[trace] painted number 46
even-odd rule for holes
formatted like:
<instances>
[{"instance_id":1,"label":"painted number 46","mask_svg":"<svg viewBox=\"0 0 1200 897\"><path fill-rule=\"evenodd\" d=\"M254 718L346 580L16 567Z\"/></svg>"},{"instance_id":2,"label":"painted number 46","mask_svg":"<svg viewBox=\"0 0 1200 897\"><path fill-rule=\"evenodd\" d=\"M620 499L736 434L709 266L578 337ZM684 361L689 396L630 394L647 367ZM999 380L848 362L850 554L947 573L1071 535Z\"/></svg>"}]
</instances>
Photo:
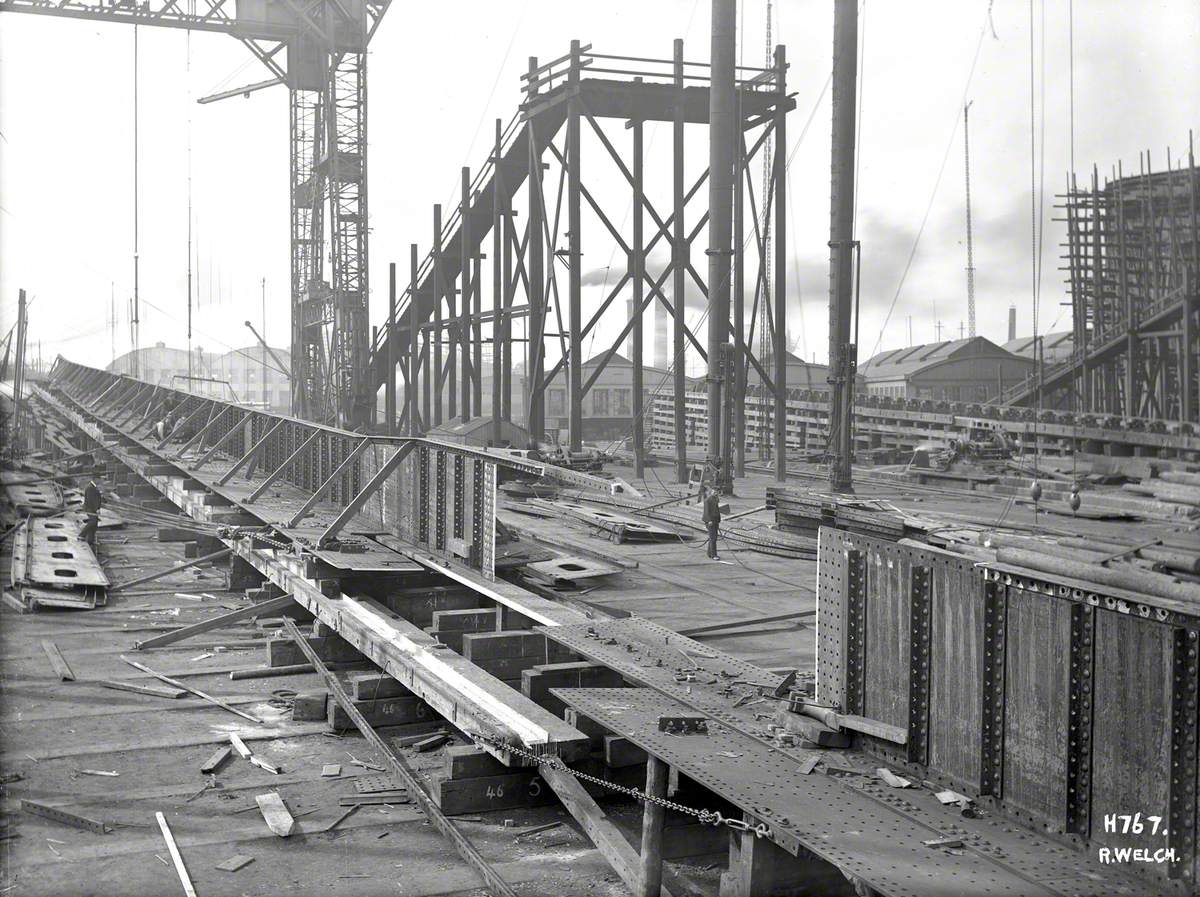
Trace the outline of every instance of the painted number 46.
<instances>
[{"instance_id":1,"label":"painted number 46","mask_svg":"<svg viewBox=\"0 0 1200 897\"><path fill-rule=\"evenodd\" d=\"M1159 828L1163 817L1151 815L1144 818L1140 812L1132 815L1118 814L1104 814L1104 831L1109 833L1136 834L1141 834L1147 831L1153 836L1159 834ZM1166 836L1165 828L1161 833Z\"/></svg>"}]
</instances>

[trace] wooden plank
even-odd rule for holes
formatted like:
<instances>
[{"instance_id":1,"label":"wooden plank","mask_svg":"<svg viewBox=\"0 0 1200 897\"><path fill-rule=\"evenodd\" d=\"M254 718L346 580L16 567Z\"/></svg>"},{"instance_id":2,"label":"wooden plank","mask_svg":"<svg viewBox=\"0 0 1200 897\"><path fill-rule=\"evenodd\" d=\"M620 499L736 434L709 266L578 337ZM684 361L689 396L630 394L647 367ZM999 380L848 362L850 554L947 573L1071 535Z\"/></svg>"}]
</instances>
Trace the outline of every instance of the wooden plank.
<instances>
[{"instance_id":1,"label":"wooden plank","mask_svg":"<svg viewBox=\"0 0 1200 897\"><path fill-rule=\"evenodd\" d=\"M225 702L168 676L157 672L144 665L121 654L120 660L169 684L183 689L192 694L204 700L257 724L261 725L263 721L257 717L240 710Z\"/></svg>"},{"instance_id":2,"label":"wooden plank","mask_svg":"<svg viewBox=\"0 0 1200 897\"><path fill-rule=\"evenodd\" d=\"M55 643L50 640L41 640L41 646L60 681L75 681L75 676Z\"/></svg>"},{"instance_id":3,"label":"wooden plank","mask_svg":"<svg viewBox=\"0 0 1200 897\"><path fill-rule=\"evenodd\" d=\"M227 872L235 872L246 866L254 861L254 857L243 855L236 855L214 865L214 869Z\"/></svg>"},{"instance_id":4,"label":"wooden plank","mask_svg":"<svg viewBox=\"0 0 1200 897\"><path fill-rule=\"evenodd\" d=\"M293 833L295 826L295 821L279 794L275 792L256 795L255 799L266 822L269 829L276 835L282 838L287 838Z\"/></svg>"},{"instance_id":5,"label":"wooden plank","mask_svg":"<svg viewBox=\"0 0 1200 897\"><path fill-rule=\"evenodd\" d=\"M95 684L110 689L121 690L144 695L176 699L182 697L188 693L185 689L162 688L115 680L91 680L91 684Z\"/></svg>"},{"instance_id":6,"label":"wooden plank","mask_svg":"<svg viewBox=\"0 0 1200 897\"><path fill-rule=\"evenodd\" d=\"M172 644L197 634L224 627L237 621L266 615L293 605L295 601L289 594L235 610L152 638L145 641L135 643L135 649L143 650Z\"/></svg>"},{"instance_id":7,"label":"wooden plank","mask_svg":"<svg viewBox=\"0 0 1200 897\"><path fill-rule=\"evenodd\" d=\"M210 756L200 768L201 773L206 774L210 774L215 772L227 761L231 754L231 747L227 746L223 746Z\"/></svg>"},{"instance_id":8,"label":"wooden plank","mask_svg":"<svg viewBox=\"0 0 1200 897\"><path fill-rule=\"evenodd\" d=\"M174 866L184 890L186 897L197 897L195 890L177 845L163 813L155 812L156 819L171 856Z\"/></svg>"}]
</instances>

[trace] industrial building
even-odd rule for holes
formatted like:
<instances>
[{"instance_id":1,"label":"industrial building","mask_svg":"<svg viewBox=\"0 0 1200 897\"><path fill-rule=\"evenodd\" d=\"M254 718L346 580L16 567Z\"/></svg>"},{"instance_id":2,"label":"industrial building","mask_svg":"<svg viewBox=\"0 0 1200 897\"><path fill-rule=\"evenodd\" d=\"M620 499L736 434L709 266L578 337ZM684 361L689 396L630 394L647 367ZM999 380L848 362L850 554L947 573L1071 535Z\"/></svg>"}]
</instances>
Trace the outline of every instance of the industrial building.
<instances>
[{"instance_id":1,"label":"industrial building","mask_svg":"<svg viewBox=\"0 0 1200 897\"><path fill-rule=\"evenodd\" d=\"M706 4L425 5L391 11L389 1L0 0L0 22L42 24L6 43L0 76L48 98L61 77L73 97L119 68L109 30L132 38L131 219L110 259L74 218L117 212L86 190L38 190L36 211L56 220L55 261L89 280L77 300L29 245L5 258L22 276L12 328L0 325L0 897L282 895L353 897L1187 897L1200 894L1200 266L1195 149L1125 171L1130 126L1186 132L1196 61L1160 51L1200 32L1200 7L1177 0L1155 6L887 4L711 0ZM242 276L252 266L265 333L269 282L287 285L289 350L258 344L216 353L193 345L241 330L248 308L198 302L214 277L199 248ZM190 32L236 38L241 66L187 105L186 121L145 115L144 83L160 87L211 47ZM9 206L12 187L51 180L30 148L53 149L37 127L5 110L4 213L34 230L37 213ZM896 348L900 315L931 325L946 281L964 282L962 338ZM96 88L70 122L124 121L124 97ZM498 21L512 28L494 79L478 49ZM1112 176L1075 159L1077 142L1111 153ZM245 224L267 196L279 203L270 235ZM1059 214L1041 172L1072 170ZM941 176L961 145L964 178L952 192ZM83 151L96 193L105 138ZM218 103L208 117L193 159L193 108ZM286 142L251 133L259 120L287 123ZM255 183L261 141L280 177ZM177 253L146 236L178 221ZM1060 224L1067 285L1051 283ZM193 168L220 176L219 188L192 191ZM1029 335L1018 338L1016 301L1031 308ZM55 349L49 368L29 357L41 340ZM1147 103L1141 93L1166 82L1170 102ZM921 93L889 105L895 80ZM38 64L8 68L30 41ZM937 115L947 80L956 120Z\"/></svg>"},{"instance_id":2,"label":"industrial building","mask_svg":"<svg viewBox=\"0 0 1200 897\"><path fill-rule=\"evenodd\" d=\"M1032 358L1015 354L983 337L973 337L880 352L859 367L858 372L869 395L911 399L932 399L955 402L978 403L988 402L1015 384L1025 382L1033 373L1036 363Z\"/></svg>"}]
</instances>

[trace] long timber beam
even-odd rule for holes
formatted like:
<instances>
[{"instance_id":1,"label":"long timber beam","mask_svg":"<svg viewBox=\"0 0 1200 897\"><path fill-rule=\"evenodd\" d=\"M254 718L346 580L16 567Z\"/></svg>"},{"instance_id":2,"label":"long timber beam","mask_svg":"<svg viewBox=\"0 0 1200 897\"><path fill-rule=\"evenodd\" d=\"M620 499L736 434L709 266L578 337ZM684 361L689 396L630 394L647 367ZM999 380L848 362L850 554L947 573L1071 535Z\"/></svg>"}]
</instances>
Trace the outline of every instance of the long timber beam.
<instances>
[{"instance_id":1,"label":"long timber beam","mask_svg":"<svg viewBox=\"0 0 1200 897\"><path fill-rule=\"evenodd\" d=\"M356 465L345 465L361 437L351 433L245 409L246 416L219 437L229 455L212 453L206 469L197 471L156 449L158 440L142 438L92 411L92 396L111 387L92 370L59 359L49 388L34 386L41 411L62 418L198 522L219 524L233 507L262 526L215 529L224 545L447 719L464 732L571 761L589 751L587 736L443 644L388 606L389 576L416 577L427 583L434 574L470 588L485 601L502 592L506 605L544 625L580 623L583 615L507 584L496 584L479 551L463 550L464 557L404 540L405 524L386 515L354 513L341 524L351 531L385 532L391 547L350 554L318 550L316 537L330 514L363 504L358 487L371 479L372 454L363 452ZM439 511L434 527L460 534L459 544L487 530L481 515L493 514L496 467L511 475L538 475L541 467L516 458L511 461L467 448L418 439L381 439L391 453L407 447L409 456L426 455L424 473L441 470L442 487L455 501L432 503L432 484L421 485L421 469L408 471L408 480L389 478L385 485L396 504L407 494L416 510L423 497ZM310 501L314 490L302 488L305 483L327 484L328 472L296 469L277 483L279 493L250 506L241 502L290 453L287 446L313 439L312 430L323 444L313 451L355 484L344 495L332 493L313 507L316 523L290 528L286 521ZM224 473L269 433L293 430L279 445L260 449L268 458L260 475L243 484L221 483ZM491 753L510 766L528 762L498 746ZM477 467L479 476L461 476L469 463ZM467 516L458 518L448 504L462 507ZM238 427L246 433L229 436Z\"/></svg>"}]
</instances>

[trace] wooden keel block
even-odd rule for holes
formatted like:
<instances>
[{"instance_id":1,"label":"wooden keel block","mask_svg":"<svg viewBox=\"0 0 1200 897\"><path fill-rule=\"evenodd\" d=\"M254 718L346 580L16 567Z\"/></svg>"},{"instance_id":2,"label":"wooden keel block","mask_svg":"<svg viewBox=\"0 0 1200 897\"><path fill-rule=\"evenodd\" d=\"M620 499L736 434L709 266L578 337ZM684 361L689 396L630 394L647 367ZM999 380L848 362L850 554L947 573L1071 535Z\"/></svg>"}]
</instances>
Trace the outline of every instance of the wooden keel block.
<instances>
[{"instance_id":1,"label":"wooden keel block","mask_svg":"<svg viewBox=\"0 0 1200 897\"><path fill-rule=\"evenodd\" d=\"M498 627L498 614L494 608L479 609L441 610L432 612L432 628L439 633L452 631L465 632L495 632Z\"/></svg>"},{"instance_id":2,"label":"wooden keel block","mask_svg":"<svg viewBox=\"0 0 1200 897\"><path fill-rule=\"evenodd\" d=\"M297 695L293 700L292 719L296 721L319 721L327 718L327 705L328 695L324 692Z\"/></svg>"},{"instance_id":3,"label":"wooden keel block","mask_svg":"<svg viewBox=\"0 0 1200 897\"><path fill-rule=\"evenodd\" d=\"M536 771L521 771L502 775L463 779L446 779L435 782L431 796L443 812L449 815L541 806L554 802L554 795Z\"/></svg>"},{"instance_id":4,"label":"wooden keel block","mask_svg":"<svg viewBox=\"0 0 1200 897\"><path fill-rule=\"evenodd\" d=\"M405 698L394 698L374 700L355 700L354 705L371 726L381 727L423 722L435 718L434 712L426 702L414 696ZM328 701L327 719L330 726L338 732L354 728L354 723L337 702Z\"/></svg>"},{"instance_id":5,"label":"wooden keel block","mask_svg":"<svg viewBox=\"0 0 1200 897\"><path fill-rule=\"evenodd\" d=\"M447 779L465 779L509 774L511 770L489 753L471 745L455 745L448 748L444 755L443 773Z\"/></svg>"},{"instance_id":6,"label":"wooden keel block","mask_svg":"<svg viewBox=\"0 0 1200 897\"><path fill-rule=\"evenodd\" d=\"M540 633L508 632L465 633L463 640L463 654L468 660L477 661L504 658L542 658L533 663L546 663L546 637Z\"/></svg>"},{"instance_id":7,"label":"wooden keel block","mask_svg":"<svg viewBox=\"0 0 1200 897\"><path fill-rule=\"evenodd\" d=\"M414 696L411 690L392 677L382 673L376 674L360 674L349 678L353 696L357 700L371 700Z\"/></svg>"}]
</instances>

